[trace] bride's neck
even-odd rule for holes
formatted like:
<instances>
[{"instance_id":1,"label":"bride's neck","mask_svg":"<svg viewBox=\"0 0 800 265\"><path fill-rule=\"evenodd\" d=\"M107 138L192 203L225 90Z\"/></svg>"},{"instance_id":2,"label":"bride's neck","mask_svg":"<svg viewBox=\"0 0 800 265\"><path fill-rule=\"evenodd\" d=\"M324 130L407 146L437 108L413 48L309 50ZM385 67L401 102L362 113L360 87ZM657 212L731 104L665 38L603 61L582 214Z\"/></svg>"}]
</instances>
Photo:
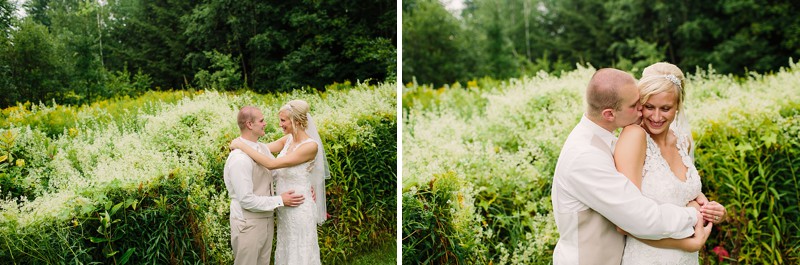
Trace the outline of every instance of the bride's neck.
<instances>
[{"instance_id":1,"label":"bride's neck","mask_svg":"<svg viewBox=\"0 0 800 265\"><path fill-rule=\"evenodd\" d=\"M304 131L298 131L294 133L293 134L294 141L299 142L305 140L309 138L308 134Z\"/></svg>"},{"instance_id":2,"label":"bride's neck","mask_svg":"<svg viewBox=\"0 0 800 265\"><path fill-rule=\"evenodd\" d=\"M661 147L666 146L668 141L668 132L670 131L665 131L659 134L653 134L649 132L648 132L655 143Z\"/></svg>"}]
</instances>

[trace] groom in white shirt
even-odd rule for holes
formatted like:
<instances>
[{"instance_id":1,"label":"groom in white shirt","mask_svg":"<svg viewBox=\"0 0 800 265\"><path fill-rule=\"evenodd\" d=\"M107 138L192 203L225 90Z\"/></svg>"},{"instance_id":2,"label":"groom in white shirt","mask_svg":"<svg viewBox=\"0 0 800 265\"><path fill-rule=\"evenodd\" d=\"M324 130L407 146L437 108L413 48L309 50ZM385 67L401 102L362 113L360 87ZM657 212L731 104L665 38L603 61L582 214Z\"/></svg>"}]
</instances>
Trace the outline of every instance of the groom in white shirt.
<instances>
[{"instance_id":1,"label":"groom in white shirt","mask_svg":"<svg viewBox=\"0 0 800 265\"><path fill-rule=\"evenodd\" d=\"M612 132L617 129L641 120L641 107L635 79L629 74L616 69L605 68L597 71L590 81L586 93L587 111L568 137L562 149L556 167L551 192L554 214L560 236L553 254L553 264L620 264L625 244L625 237L616 231L616 226L641 239L685 238L693 235L695 225L703 219L698 217L699 213L692 207L681 207L669 204L660 204L642 195L636 186L616 170L612 154L616 137Z\"/></svg>"},{"instance_id":2,"label":"groom in white shirt","mask_svg":"<svg viewBox=\"0 0 800 265\"><path fill-rule=\"evenodd\" d=\"M302 204L304 199L302 195L295 195L293 189L278 196L272 196L272 185L273 177L269 170L256 164L250 157L240 150L236 149L229 154L224 169L224 182L231 200L230 209L231 242L234 255L234 264L270 264L270 260L274 231L273 211L277 208L283 206L293 207ZM241 109L237 116L237 122L240 129L242 142L266 155L272 155L266 145L258 142L258 138L264 135L265 122L261 111L254 107L246 106Z\"/></svg>"}]
</instances>

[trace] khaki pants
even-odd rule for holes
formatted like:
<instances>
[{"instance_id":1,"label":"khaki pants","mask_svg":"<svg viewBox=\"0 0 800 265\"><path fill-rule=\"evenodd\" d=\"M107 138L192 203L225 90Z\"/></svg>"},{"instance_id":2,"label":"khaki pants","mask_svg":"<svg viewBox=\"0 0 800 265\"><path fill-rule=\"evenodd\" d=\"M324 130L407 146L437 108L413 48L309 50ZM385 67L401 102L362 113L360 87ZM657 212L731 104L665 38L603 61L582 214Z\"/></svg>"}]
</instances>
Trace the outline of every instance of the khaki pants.
<instances>
[{"instance_id":1,"label":"khaki pants","mask_svg":"<svg viewBox=\"0 0 800 265\"><path fill-rule=\"evenodd\" d=\"M234 219L230 219L231 235L231 241L234 257L234 265L247 265L260 264L269 265L272 248L274 229L274 223L273 218L268 218L242 220Z\"/></svg>"}]
</instances>

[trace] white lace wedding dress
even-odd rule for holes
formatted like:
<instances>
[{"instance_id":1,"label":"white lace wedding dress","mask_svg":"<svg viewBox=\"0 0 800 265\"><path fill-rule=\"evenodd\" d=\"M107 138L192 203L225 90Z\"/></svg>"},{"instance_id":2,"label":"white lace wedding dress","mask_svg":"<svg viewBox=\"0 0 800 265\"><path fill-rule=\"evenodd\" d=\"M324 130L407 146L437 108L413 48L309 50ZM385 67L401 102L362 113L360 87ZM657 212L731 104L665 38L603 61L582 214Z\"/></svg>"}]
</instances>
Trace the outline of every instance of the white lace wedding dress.
<instances>
[{"instance_id":1,"label":"white lace wedding dress","mask_svg":"<svg viewBox=\"0 0 800 265\"><path fill-rule=\"evenodd\" d=\"M688 152L689 142L686 135L677 135L677 147L683 163L688 169L686 173L686 182L682 181L676 177L666 160L662 156L659 148L648 133L646 137L647 143L645 163L643 169L642 194L660 203L668 203L681 206L685 206L688 202L696 198L701 193L701 184L699 175ZM626 240L622 264L699 264L698 252L688 252L676 249L664 249L652 247L629 236Z\"/></svg>"},{"instance_id":2,"label":"white lace wedding dress","mask_svg":"<svg viewBox=\"0 0 800 265\"><path fill-rule=\"evenodd\" d=\"M290 190L294 190L296 194L304 195L304 203L296 207L282 207L277 210L277 240L275 254L275 265L290 264L294 265L313 264L320 264L320 253L318 244L317 225L315 221L315 204L310 189L311 185L309 176L314 160L297 165L277 170L277 194ZM287 153L295 151L300 146L314 141L312 139L308 139L292 147L292 151L288 150L293 140L290 134L283 149L277 157L285 156Z\"/></svg>"}]
</instances>

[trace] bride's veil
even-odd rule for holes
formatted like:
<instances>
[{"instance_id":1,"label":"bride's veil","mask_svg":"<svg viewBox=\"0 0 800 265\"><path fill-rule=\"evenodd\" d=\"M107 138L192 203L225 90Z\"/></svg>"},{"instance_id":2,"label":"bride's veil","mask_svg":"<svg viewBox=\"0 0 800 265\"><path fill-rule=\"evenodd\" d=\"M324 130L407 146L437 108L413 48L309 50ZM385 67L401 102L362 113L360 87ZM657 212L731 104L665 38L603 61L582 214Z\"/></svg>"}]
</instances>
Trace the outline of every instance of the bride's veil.
<instances>
[{"instance_id":1,"label":"bride's veil","mask_svg":"<svg viewBox=\"0 0 800 265\"><path fill-rule=\"evenodd\" d=\"M686 113L685 107L680 111L678 112L676 117L672 124L670 125L670 129L674 130L679 135L685 135L691 146L689 154L694 162L694 150L696 149L696 145L693 138L691 129Z\"/></svg>"},{"instance_id":2,"label":"bride's veil","mask_svg":"<svg viewBox=\"0 0 800 265\"><path fill-rule=\"evenodd\" d=\"M311 183L316 195L316 204L315 215L317 224L322 224L327 218L325 187L325 179L330 179L330 172L324 149L317 127L309 113L307 113L308 125L306 131L310 138L317 142L318 150L314 161L314 166L311 171L310 176Z\"/></svg>"}]
</instances>

